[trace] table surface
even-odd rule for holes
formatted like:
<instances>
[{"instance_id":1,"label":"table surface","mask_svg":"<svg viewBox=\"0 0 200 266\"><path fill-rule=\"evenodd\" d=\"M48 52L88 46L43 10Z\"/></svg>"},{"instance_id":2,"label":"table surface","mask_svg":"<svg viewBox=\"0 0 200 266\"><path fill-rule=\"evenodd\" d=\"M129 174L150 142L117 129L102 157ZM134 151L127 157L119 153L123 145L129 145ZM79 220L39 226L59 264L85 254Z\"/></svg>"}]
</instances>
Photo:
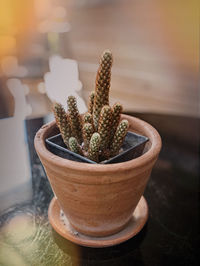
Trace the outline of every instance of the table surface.
<instances>
[{"instance_id":1,"label":"table surface","mask_svg":"<svg viewBox=\"0 0 200 266\"><path fill-rule=\"evenodd\" d=\"M199 120L195 118L170 116L166 115L134 114L152 124L156 127L162 136L163 146L160 156L152 172L151 177L144 194L149 206L149 217L148 222L139 234L126 242L116 246L98 249L82 247L65 240L54 231L48 221L47 213L49 204L53 194L45 173L33 147L33 139L36 132L44 122L44 118L39 118L26 121L26 130L28 138L29 154L31 169L31 190L27 194L26 187L22 188L20 193L11 193L7 195L10 200L10 206L2 211L0 217L0 265L10 266L15 265L25 266L34 265L102 265L154 265L198 265L198 243L199 239L198 218L198 154L197 150L198 138L198 126ZM19 194L28 195L26 200L19 203L17 199ZM1 204L6 203L1 200Z\"/></svg>"}]
</instances>

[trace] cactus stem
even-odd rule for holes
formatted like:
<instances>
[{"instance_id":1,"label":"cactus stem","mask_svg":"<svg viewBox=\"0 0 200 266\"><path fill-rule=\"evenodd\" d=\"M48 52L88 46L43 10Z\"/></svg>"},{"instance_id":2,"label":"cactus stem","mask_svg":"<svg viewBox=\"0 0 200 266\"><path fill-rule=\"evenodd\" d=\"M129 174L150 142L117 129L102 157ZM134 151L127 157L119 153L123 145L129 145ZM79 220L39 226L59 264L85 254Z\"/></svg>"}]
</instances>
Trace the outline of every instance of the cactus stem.
<instances>
[{"instance_id":1,"label":"cactus stem","mask_svg":"<svg viewBox=\"0 0 200 266\"><path fill-rule=\"evenodd\" d=\"M82 142L82 124L81 119L77 106L76 98L73 96L69 96L67 100L68 105L69 119L71 127L72 132L72 136L76 137L80 145Z\"/></svg>"},{"instance_id":2,"label":"cactus stem","mask_svg":"<svg viewBox=\"0 0 200 266\"><path fill-rule=\"evenodd\" d=\"M110 152L112 157L118 154L128 130L129 124L127 120L122 120L117 128L117 129L114 136L113 141L110 147Z\"/></svg>"},{"instance_id":3,"label":"cactus stem","mask_svg":"<svg viewBox=\"0 0 200 266\"><path fill-rule=\"evenodd\" d=\"M74 137L70 137L69 142L69 146L70 150L74 152L75 153L82 155L83 155L82 149L81 148L76 138Z\"/></svg>"},{"instance_id":4,"label":"cactus stem","mask_svg":"<svg viewBox=\"0 0 200 266\"><path fill-rule=\"evenodd\" d=\"M110 106L107 105L103 107L100 114L99 124L98 129L98 133L100 134L101 138L101 149L102 151L106 149L109 143L111 127L112 125L112 110Z\"/></svg>"},{"instance_id":5,"label":"cactus stem","mask_svg":"<svg viewBox=\"0 0 200 266\"><path fill-rule=\"evenodd\" d=\"M95 93L96 92L92 91L89 97L88 110L89 113L92 114L93 114L93 110L94 102Z\"/></svg>"},{"instance_id":6,"label":"cactus stem","mask_svg":"<svg viewBox=\"0 0 200 266\"><path fill-rule=\"evenodd\" d=\"M85 123L83 126L83 134L84 146L84 150L87 151L88 151L90 141L91 137L94 132L94 131L93 127L91 123Z\"/></svg>"},{"instance_id":7,"label":"cactus stem","mask_svg":"<svg viewBox=\"0 0 200 266\"><path fill-rule=\"evenodd\" d=\"M104 105L109 105L109 94L111 75L111 69L113 60L112 55L112 53L108 50L106 50L102 55L100 61L100 65L97 74L96 80L95 93L93 111L93 116L95 131L96 129L97 131L98 127L99 118L101 110Z\"/></svg>"},{"instance_id":8,"label":"cactus stem","mask_svg":"<svg viewBox=\"0 0 200 266\"><path fill-rule=\"evenodd\" d=\"M92 161L99 162L99 155L100 145L101 139L99 133L95 132L92 136L90 141L88 153L88 158L92 160Z\"/></svg>"},{"instance_id":9,"label":"cactus stem","mask_svg":"<svg viewBox=\"0 0 200 266\"><path fill-rule=\"evenodd\" d=\"M65 111L62 105L58 103L55 103L53 107L54 116L55 116L56 123L60 131L63 141L67 147L69 147L68 142L71 135L71 129L68 116Z\"/></svg>"},{"instance_id":10,"label":"cactus stem","mask_svg":"<svg viewBox=\"0 0 200 266\"><path fill-rule=\"evenodd\" d=\"M86 112L83 117L83 125L84 123L88 123L92 124L93 122L93 118L91 113L87 112Z\"/></svg>"},{"instance_id":11,"label":"cactus stem","mask_svg":"<svg viewBox=\"0 0 200 266\"><path fill-rule=\"evenodd\" d=\"M110 144L113 142L113 138L117 128L119 124L120 118L120 114L122 113L122 109L123 109L121 104L119 103L115 103L112 109L113 114L112 117L112 123L110 137L110 141L109 145Z\"/></svg>"}]
</instances>

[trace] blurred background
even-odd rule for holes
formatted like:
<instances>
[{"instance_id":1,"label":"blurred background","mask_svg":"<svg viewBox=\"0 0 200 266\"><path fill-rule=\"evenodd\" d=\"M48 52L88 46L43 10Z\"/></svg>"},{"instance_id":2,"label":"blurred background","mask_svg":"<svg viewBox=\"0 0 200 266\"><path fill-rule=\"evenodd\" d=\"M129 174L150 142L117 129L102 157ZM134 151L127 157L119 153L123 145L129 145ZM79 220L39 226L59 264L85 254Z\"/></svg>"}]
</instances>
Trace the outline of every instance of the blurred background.
<instances>
[{"instance_id":1,"label":"blurred background","mask_svg":"<svg viewBox=\"0 0 200 266\"><path fill-rule=\"evenodd\" d=\"M111 104L118 100L123 104L125 112L169 114L193 117L198 117L198 96L197 79L198 57L198 14L197 1L177 0L163 1L159 0L33 0L0 0L0 118L14 116L16 94L23 92L26 102L25 117L29 119L43 116L51 111L51 102L43 75L47 72L55 72L56 67L58 72L62 64L55 64L50 71L49 66L49 60L53 55L58 55L57 59L69 58L77 61L81 83L77 89L79 95L85 102L90 91L94 89L95 78L98 65L99 57L104 49L109 49L113 52L114 62L112 73L111 95ZM54 91L60 94L59 79L56 80ZM12 93L12 88L17 86L18 90ZM66 85L66 90L70 87Z\"/></svg>"},{"instance_id":2,"label":"blurred background","mask_svg":"<svg viewBox=\"0 0 200 266\"><path fill-rule=\"evenodd\" d=\"M198 237L197 215L199 163L197 150L199 142L199 120L198 61L199 57L198 8L198 0L20 0L0 0L0 213L5 211L5 215L0 216L0 265L73 265L67 263L71 259L68 245L62 244L68 254L64 254L54 241L47 219L47 207L53 195L45 174L34 149L33 140L36 132L43 124L52 119L52 101L64 101L69 93L78 96L80 112L85 112L89 92L94 90L96 74L100 56L105 49L111 49L114 59L112 73L110 96L111 105L117 101L123 104L124 112L140 117L157 128L163 140L163 147L145 195L151 208L148 236L140 250L133 251L134 242L129 242L132 251L123 249L119 253L107 251L114 265L118 265L113 259L120 257L121 265L130 265L134 256L141 253L142 265L192 265L193 251L198 252L196 241ZM105 266L105 258L101 252L95 259L95 264L99 259ZM95 265L90 263L88 253L84 249L86 265ZM78 258L80 250L76 248L75 252ZM65 263L59 263L62 259Z\"/></svg>"}]
</instances>

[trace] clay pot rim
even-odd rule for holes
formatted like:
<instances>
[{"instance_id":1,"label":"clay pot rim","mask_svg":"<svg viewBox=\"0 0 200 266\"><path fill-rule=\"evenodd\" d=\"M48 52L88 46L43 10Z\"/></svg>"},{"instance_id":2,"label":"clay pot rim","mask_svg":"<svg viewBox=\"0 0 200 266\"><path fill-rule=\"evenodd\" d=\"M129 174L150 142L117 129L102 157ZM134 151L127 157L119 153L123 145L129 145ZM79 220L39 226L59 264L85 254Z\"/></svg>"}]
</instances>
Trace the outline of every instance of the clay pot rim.
<instances>
[{"instance_id":1,"label":"clay pot rim","mask_svg":"<svg viewBox=\"0 0 200 266\"><path fill-rule=\"evenodd\" d=\"M161 147L161 138L159 134L156 129L146 122L138 118L131 116L122 114L123 119L131 120L141 128L143 128L146 136L151 140L152 144L149 150L145 153L139 157L126 162L119 163L113 164L95 164L83 163L70 160L62 158L50 152L46 147L45 142L47 131L51 128L55 126L55 120L47 124L42 126L36 134L34 141L34 144L38 154L42 157L46 159L49 163L58 167L62 167L73 170L78 170L82 172L82 173L95 172L95 174L109 172L122 171L140 167L154 161L157 157L160 151Z\"/></svg>"}]
</instances>

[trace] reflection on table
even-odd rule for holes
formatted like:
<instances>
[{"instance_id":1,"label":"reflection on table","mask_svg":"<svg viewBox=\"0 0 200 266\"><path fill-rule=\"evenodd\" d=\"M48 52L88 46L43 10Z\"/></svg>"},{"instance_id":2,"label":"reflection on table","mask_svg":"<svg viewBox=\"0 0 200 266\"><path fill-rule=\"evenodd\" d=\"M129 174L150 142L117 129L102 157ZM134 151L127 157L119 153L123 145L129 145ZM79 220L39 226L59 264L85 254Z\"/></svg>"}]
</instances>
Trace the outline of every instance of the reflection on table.
<instances>
[{"instance_id":1,"label":"reflection on table","mask_svg":"<svg viewBox=\"0 0 200 266\"><path fill-rule=\"evenodd\" d=\"M41 164L37 156L33 146L33 140L35 133L47 119L45 118L30 119L26 121L26 132L28 137L28 141L32 174L32 198L21 203L18 203L14 200L8 209L1 212L0 221L0 264L5 265L93 265L188 265L197 265L198 217L198 174L197 139L198 119L159 115L143 115L135 114L154 125L162 135L163 143L163 148L159 159L153 171L148 185L146 189L145 194L149 207L150 213L148 222L142 231L136 236L126 242L116 246L107 248L99 249L81 247L70 242L58 235L50 226L47 215L48 206L53 195L52 191ZM183 137L182 135L182 126L190 128ZM170 131L171 125L177 125L176 129Z\"/></svg>"}]
</instances>

